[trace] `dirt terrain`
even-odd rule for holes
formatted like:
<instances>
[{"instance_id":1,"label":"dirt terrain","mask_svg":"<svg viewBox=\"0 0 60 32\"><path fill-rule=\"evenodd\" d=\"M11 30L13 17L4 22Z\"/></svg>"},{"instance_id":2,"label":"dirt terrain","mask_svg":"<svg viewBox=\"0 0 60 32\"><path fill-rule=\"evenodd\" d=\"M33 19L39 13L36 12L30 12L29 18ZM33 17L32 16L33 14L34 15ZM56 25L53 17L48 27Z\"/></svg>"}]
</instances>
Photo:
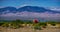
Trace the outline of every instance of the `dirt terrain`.
<instances>
[{"instance_id":1,"label":"dirt terrain","mask_svg":"<svg viewBox=\"0 0 60 32\"><path fill-rule=\"evenodd\" d=\"M60 32L60 28L45 28L41 30L35 30L32 28L27 27L15 29L10 28L6 28L0 27L0 32Z\"/></svg>"}]
</instances>

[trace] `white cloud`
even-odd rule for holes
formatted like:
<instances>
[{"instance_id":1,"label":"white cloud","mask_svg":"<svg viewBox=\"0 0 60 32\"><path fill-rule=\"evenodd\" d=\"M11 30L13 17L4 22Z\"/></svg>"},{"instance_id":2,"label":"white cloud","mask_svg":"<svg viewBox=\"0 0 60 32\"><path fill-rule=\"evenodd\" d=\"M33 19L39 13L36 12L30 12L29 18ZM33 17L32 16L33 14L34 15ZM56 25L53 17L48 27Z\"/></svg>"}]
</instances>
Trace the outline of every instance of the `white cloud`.
<instances>
[{"instance_id":1,"label":"white cloud","mask_svg":"<svg viewBox=\"0 0 60 32\"><path fill-rule=\"evenodd\" d=\"M50 10L55 10L60 11L60 8L54 8Z\"/></svg>"},{"instance_id":2,"label":"white cloud","mask_svg":"<svg viewBox=\"0 0 60 32\"><path fill-rule=\"evenodd\" d=\"M25 6L28 6L30 4L23 4L19 6L16 6L17 9Z\"/></svg>"},{"instance_id":3,"label":"white cloud","mask_svg":"<svg viewBox=\"0 0 60 32\"><path fill-rule=\"evenodd\" d=\"M48 7L50 8L46 8L54 11L59 11L60 13L60 7Z\"/></svg>"}]
</instances>

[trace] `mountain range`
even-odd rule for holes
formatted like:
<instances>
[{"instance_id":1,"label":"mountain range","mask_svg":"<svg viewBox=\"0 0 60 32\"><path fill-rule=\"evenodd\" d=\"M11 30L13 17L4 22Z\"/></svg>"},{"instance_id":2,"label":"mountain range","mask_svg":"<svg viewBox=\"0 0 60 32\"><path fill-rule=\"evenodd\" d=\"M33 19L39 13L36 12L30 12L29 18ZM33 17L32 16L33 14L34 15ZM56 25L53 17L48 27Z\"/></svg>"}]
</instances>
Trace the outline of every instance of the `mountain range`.
<instances>
[{"instance_id":1,"label":"mountain range","mask_svg":"<svg viewBox=\"0 0 60 32\"><path fill-rule=\"evenodd\" d=\"M33 18L43 19L48 20L46 19L51 20L59 20L60 22L60 11L48 9L49 8L35 6L26 6L18 8L14 7L8 7L0 8L0 19L35 19Z\"/></svg>"},{"instance_id":2,"label":"mountain range","mask_svg":"<svg viewBox=\"0 0 60 32\"><path fill-rule=\"evenodd\" d=\"M60 13L59 11L55 11L48 9L47 9L43 7L31 6L23 6L25 7L21 7L17 9L18 8L12 7L8 7L0 8L0 13L1 13L6 11L7 12L10 11L8 12L13 12L13 13L25 11L32 12L40 12L38 13L45 12L51 12L56 13ZM7 10L8 10L9 11L7 11Z\"/></svg>"}]
</instances>

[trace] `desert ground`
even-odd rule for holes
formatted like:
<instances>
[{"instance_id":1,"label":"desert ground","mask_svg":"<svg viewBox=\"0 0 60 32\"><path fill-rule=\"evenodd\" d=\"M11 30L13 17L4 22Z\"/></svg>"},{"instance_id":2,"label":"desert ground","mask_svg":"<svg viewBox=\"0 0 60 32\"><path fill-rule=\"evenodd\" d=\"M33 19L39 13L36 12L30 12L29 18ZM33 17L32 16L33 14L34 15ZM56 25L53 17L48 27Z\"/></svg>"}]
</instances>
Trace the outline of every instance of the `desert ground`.
<instances>
[{"instance_id":1,"label":"desert ground","mask_svg":"<svg viewBox=\"0 0 60 32\"><path fill-rule=\"evenodd\" d=\"M18 29L6 28L0 27L0 32L60 32L60 28L44 28L41 30L35 30L32 28L28 27L18 28Z\"/></svg>"},{"instance_id":2,"label":"desert ground","mask_svg":"<svg viewBox=\"0 0 60 32\"><path fill-rule=\"evenodd\" d=\"M19 20L16 21L14 22L15 21L11 22L1 22L0 25L0 32L60 32L60 22L23 22Z\"/></svg>"}]
</instances>

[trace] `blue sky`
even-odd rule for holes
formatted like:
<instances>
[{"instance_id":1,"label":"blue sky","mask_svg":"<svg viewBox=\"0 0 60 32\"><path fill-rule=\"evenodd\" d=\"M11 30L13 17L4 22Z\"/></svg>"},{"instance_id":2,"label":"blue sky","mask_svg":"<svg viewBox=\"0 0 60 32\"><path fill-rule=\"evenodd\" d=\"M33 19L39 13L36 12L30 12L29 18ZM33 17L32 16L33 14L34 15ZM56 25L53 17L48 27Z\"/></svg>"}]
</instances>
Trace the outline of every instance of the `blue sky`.
<instances>
[{"instance_id":1,"label":"blue sky","mask_svg":"<svg viewBox=\"0 0 60 32\"><path fill-rule=\"evenodd\" d=\"M0 7L3 6L1 7L6 6L15 6L13 7L22 6L35 6L48 7L60 7L60 0L0 0Z\"/></svg>"}]
</instances>

